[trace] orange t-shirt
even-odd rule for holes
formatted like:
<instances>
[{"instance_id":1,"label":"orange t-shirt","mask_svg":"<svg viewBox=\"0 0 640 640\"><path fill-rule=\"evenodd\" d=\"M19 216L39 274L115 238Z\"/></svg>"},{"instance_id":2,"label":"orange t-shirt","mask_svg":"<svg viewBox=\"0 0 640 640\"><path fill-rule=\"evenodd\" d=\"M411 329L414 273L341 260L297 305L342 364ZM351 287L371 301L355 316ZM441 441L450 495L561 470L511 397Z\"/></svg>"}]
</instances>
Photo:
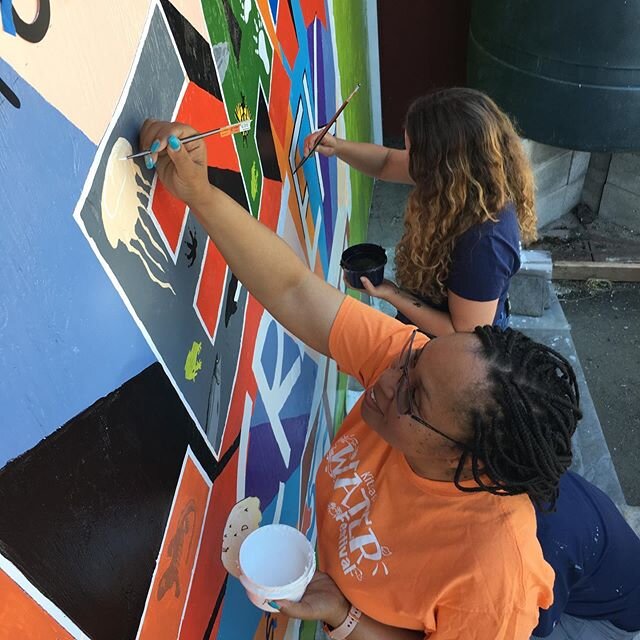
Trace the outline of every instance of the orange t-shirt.
<instances>
[{"instance_id":1,"label":"orange t-shirt","mask_svg":"<svg viewBox=\"0 0 640 640\"><path fill-rule=\"evenodd\" d=\"M375 620L393 626L424 631L433 639L526 640L537 623L539 607L547 608L553 601L554 571L544 560L536 535L535 512L527 495L501 497L486 493L462 493L452 483L427 480L414 474L403 456L365 424L359 402L347 416L317 474L316 495L320 568L331 576L350 602ZM330 335L330 352L341 368L368 388L400 352L413 329L350 298L341 305ZM414 341L420 347L427 339L419 334Z\"/></svg>"}]
</instances>

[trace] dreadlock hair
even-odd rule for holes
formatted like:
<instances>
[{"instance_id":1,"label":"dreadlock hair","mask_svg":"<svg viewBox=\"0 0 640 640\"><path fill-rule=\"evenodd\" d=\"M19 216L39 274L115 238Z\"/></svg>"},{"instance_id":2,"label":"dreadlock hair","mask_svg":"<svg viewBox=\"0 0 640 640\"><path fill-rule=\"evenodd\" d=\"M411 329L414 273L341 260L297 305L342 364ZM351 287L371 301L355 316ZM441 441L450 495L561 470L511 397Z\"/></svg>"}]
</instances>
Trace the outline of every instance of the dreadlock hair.
<instances>
[{"instance_id":1,"label":"dreadlock hair","mask_svg":"<svg viewBox=\"0 0 640 640\"><path fill-rule=\"evenodd\" d=\"M582 415L579 405L579 392L575 374L571 365L564 357L552 349L536 342L517 331L490 326L476 327L474 332L481 342L481 351L489 370L489 403L483 410L472 410L473 437L463 452L454 480L456 487L463 491L486 491L498 495L513 495L527 493L538 508L545 511L554 510L560 477L570 466L572 459L571 438ZM460 486L460 476L469 455L476 487ZM488 476L491 484L485 482Z\"/></svg>"}]
</instances>

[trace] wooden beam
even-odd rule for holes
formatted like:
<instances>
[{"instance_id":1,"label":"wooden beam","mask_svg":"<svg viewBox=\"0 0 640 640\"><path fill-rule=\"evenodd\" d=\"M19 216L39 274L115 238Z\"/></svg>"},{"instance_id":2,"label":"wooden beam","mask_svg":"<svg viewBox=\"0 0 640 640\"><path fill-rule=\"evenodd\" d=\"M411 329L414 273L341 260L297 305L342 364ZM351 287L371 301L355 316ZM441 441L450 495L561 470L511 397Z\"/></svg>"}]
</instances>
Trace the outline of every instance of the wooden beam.
<instances>
[{"instance_id":1,"label":"wooden beam","mask_svg":"<svg viewBox=\"0 0 640 640\"><path fill-rule=\"evenodd\" d=\"M614 282L640 282L640 262L601 262L579 261L557 261L553 262L552 280L576 280L599 279L608 280Z\"/></svg>"}]
</instances>

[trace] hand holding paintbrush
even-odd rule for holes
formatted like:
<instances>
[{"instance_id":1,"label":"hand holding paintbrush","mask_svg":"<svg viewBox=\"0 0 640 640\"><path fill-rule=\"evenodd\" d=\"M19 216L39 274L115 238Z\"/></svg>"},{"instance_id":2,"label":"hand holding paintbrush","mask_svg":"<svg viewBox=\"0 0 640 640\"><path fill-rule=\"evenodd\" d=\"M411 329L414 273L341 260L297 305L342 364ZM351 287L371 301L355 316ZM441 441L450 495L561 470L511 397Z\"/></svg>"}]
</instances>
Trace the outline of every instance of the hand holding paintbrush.
<instances>
[{"instance_id":1,"label":"hand holding paintbrush","mask_svg":"<svg viewBox=\"0 0 640 640\"><path fill-rule=\"evenodd\" d=\"M206 146L202 135L190 126L182 123L171 123L149 119L144 122L140 135L140 148L152 150L152 155L144 156L148 168L156 168L159 179L175 197L187 203L197 201L200 195L209 189L208 167Z\"/></svg>"},{"instance_id":2,"label":"hand holding paintbrush","mask_svg":"<svg viewBox=\"0 0 640 640\"><path fill-rule=\"evenodd\" d=\"M181 144L187 144L216 134L222 137L228 136L237 133L244 133L250 130L251 126L251 120L245 120L220 127L200 133L196 133L190 136L178 139ZM148 168L152 168L155 164L155 160L152 158L150 163L147 159L160 151L160 141L158 140L153 143L149 149L136 153L131 154L121 159L126 160L140 157L144 157ZM153 120L148 120L145 122L156 122Z\"/></svg>"},{"instance_id":3,"label":"hand holding paintbrush","mask_svg":"<svg viewBox=\"0 0 640 640\"><path fill-rule=\"evenodd\" d=\"M334 115L320 131L307 137L304 146L304 156L294 169L294 174L299 170L314 151L318 150L322 151L323 146L330 151L335 144L336 139L328 134L329 130L337 120L340 115L360 88L360 84L357 84L353 90L338 109ZM324 152L323 155L334 155L334 152ZM327 137L329 137L329 141L327 143Z\"/></svg>"}]
</instances>

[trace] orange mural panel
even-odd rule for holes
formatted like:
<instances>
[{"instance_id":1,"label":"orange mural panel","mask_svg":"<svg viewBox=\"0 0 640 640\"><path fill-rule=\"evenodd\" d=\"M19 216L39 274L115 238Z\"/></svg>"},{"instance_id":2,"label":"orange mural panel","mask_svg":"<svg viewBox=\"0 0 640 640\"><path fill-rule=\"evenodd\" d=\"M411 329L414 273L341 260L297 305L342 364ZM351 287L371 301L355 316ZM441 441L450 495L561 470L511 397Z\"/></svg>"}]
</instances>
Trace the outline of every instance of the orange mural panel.
<instances>
[{"instance_id":1,"label":"orange mural panel","mask_svg":"<svg viewBox=\"0 0 640 640\"><path fill-rule=\"evenodd\" d=\"M196 305L209 336L213 337L217 325L220 308L223 301L223 294L227 271L227 265L223 257L213 242L207 238L206 253L203 263L196 299Z\"/></svg>"},{"instance_id":2,"label":"orange mural panel","mask_svg":"<svg viewBox=\"0 0 640 640\"><path fill-rule=\"evenodd\" d=\"M221 560L221 545L226 516L236 502L236 488L238 468L238 455L236 451L214 483L204 525L203 536L188 602L180 634L181 640L190 640L194 638L203 638L206 630L211 628L215 604L225 583L226 573ZM217 617L218 623L221 615L220 606Z\"/></svg>"},{"instance_id":3,"label":"orange mural panel","mask_svg":"<svg viewBox=\"0 0 640 640\"><path fill-rule=\"evenodd\" d=\"M178 111L176 120L188 123L197 130L202 132L229 124L223 103L194 83L189 82ZM155 189L151 206L155 217L165 236L170 247L175 254L177 250L181 232L187 213L185 204L170 194L164 186L158 182ZM215 135L205 139L209 164L223 169L240 170L232 137Z\"/></svg>"},{"instance_id":4,"label":"orange mural panel","mask_svg":"<svg viewBox=\"0 0 640 640\"><path fill-rule=\"evenodd\" d=\"M74 640L72 636L5 573L0 570L0 640L14 640L31 638L39 639Z\"/></svg>"},{"instance_id":5,"label":"orange mural panel","mask_svg":"<svg viewBox=\"0 0 640 640\"><path fill-rule=\"evenodd\" d=\"M209 496L210 483L200 470L189 453L186 457L158 560L147 602L141 628L137 638L141 640L175 640L178 636L182 616L191 582Z\"/></svg>"},{"instance_id":6,"label":"orange mural panel","mask_svg":"<svg viewBox=\"0 0 640 640\"><path fill-rule=\"evenodd\" d=\"M287 141L286 132L287 118L290 117L289 100L291 88L291 81L285 70L281 59L279 55L273 55L270 96L269 99L269 115L275 135L283 147Z\"/></svg>"},{"instance_id":7,"label":"orange mural panel","mask_svg":"<svg viewBox=\"0 0 640 640\"><path fill-rule=\"evenodd\" d=\"M326 30L327 24L325 9L325 0L301 0L300 4L303 15L305 27L308 27L316 16L317 16Z\"/></svg>"},{"instance_id":8,"label":"orange mural panel","mask_svg":"<svg viewBox=\"0 0 640 640\"><path fill-rule=\"evenodd\" d=\"M278 41L284 52L290 67L293 68L298 51L298 43L295 28L289 6L289 2L280 2L278 6L276 29L276 34Z\"/></svg>"}]
</instances>

